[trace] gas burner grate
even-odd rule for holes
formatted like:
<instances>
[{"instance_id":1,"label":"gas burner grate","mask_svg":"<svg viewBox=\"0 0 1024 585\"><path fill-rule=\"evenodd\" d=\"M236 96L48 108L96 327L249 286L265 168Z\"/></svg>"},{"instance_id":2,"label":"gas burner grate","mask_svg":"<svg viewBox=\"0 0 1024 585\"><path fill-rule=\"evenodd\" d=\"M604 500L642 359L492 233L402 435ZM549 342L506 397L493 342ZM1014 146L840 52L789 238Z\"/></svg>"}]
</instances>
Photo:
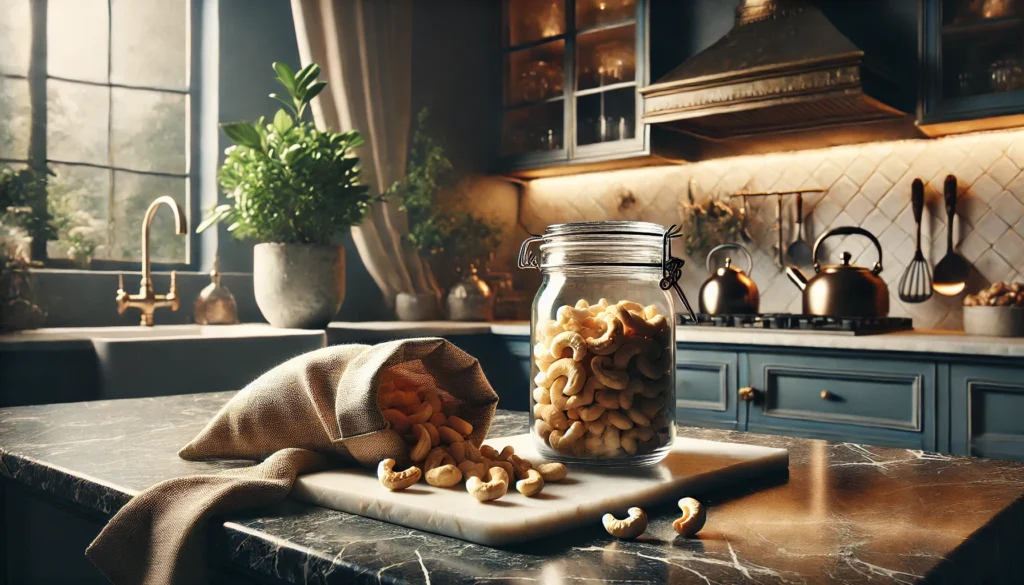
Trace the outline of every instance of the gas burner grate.
<instances>
[{"instance_id":1,"label":"gas burner grate","mask_svg":"<svg viewBox=\"0 0 1024 585\"><path fill-rule=\"evenodd\" d=\"M908 318L887 317L881 318L841 317L829 317L810 315L782 313L770 314L732 314L720 315L698 314L696 326L710 327L738 328L789 331L808 331L837 332L857 335L885 333L898 331L913 330L912 320ZM689 320L679 316L680 325L695 326Z\"/></svg>"}]
</instances>

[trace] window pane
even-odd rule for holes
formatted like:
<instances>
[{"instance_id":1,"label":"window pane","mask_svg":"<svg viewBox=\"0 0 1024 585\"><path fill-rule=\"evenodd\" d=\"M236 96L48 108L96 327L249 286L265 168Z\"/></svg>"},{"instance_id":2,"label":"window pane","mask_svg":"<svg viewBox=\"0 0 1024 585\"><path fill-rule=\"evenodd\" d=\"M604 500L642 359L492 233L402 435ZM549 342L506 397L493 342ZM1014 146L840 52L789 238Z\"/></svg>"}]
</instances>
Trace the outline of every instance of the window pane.
<instances>
[{"instance_id":1,"label":"window pane","mask_svg":"<svg viewBox=\"0 0 1024 585\"><path fill-rule=\"evenodd\" d=\"M0 0L0 73L20 75L27 75L31 45L31 19L29 5L29 0Z\"/></svg>"},{"instance_id":2,"label":"window pane","mask_svg":"<svg viewBox=\"0 0 1024 585\"><path fill-rule=\"evenodd\" d=\"M108 164L107 143L109 100L109 88L74 83L51 80L47 82L48 92L47 139L48 158L63 161Z\"/></svg>"},{"instance_id":3,"label":"window pane","mask_svg":"<svg viewBox=\"0 0 1024 585\"><path fill-rule=\"evenodd\" d=\"M515 46L558 35L565 33L566 23L564 8L564 0L509 0L508 5L508 16L507 45Z\"/></svg>"},{"instance_id":4,"label":"window pane","mask_svg":"<svg viewBox=\"0 0 1024 585\"><path fill-rule=\"evenodd\" d=\"M47 18L47 68L48 75L86 81L108 82L108 6L106 0L49 0Z\"/></svg>"},{"instance_id":5,"label":"window pane","mask_svg":"<svg viewBox=\"0 0 1024 585\"><path fill-rule=\"evenodd\" d=\"M145 211L155 198L168 194L177 201L187 216L188 208L186 197L186 179L144 175L128 172L114 171L114 205L111 211L112 231L111 259L132 260L141 260L141 247L140 232ZM156 212L151 226L150 255L153 262L187 262L186 249L187 237L174 234L173 214L163 206Z\"/></svg>"},{"instance_id":6,"label":"window pane","mask_svg":"<svg viewBox=\"0 0 1024 585\"><path fill-rule=\"evenodd\" d=\"M27 160L30 128L30 117L31 111L28 90L28 81L19 79L0 78L0 158Z\"/></svg>"},{"instance_id":7,"label":"window pane","mask_svg":"<svg viewBox=\"0 0 1024 585\"><path fill-rule=\"evenodd\" d=\"M603 142L631 139L635 137L635 118L636 93L633 87L580 96L577 100L577 144L582 145Z\"/></svg>"},{"instance_id":8,"label":"window pane","mask_svg":"<svg viewBox=\"0 0 1024 585\"><path fill-rule=\"evenodd\" d=\"M577 90L583 90L635 80L635 25L622 26L581 35L577 38Z\"/></svg>"},{"instance_id":9,"label":"window pane","mask_svg":"<svg viewBox=\"0 0 1024 585\"><path fill-rule=\"evenodd\" d=\"M187 45L186 0L111 0L112 20L112 81L116 83L175 89L187 89L186 64L188 58Z\"/></svg>"},{"instance_id":10,"label":"window pane","mask_svg":"<svg viewBox=\"0 0 1024 585\"><path fill-rule=\"evenodd\" d=\"M112 119L113 125L112 138L114 167L174 173L186 173L186 95L151 91L113 88Z\"/></svg>"},{"instance_id":11,"label":"window pane","mask_svg":"<svg viewBox=\"0 0 1024 585\"><path fill-rule=\"evenodd\" d=\"M577 0L576 7L576 28L581 29L618 21L635 17L636 0Z\"/></svg>"},{"instance_id":12,"label":"window pane","mask_svg":"<svg viewBox=\"0 0 1024 585\"><path fill-rule=\"evenodd\" d=\"M56 164L52 164L48 167L55 174L48 179L48 202L50 211L59 227L58 241L48 241L47 252L51 258L79 258L79 253L94 258L109 258L108 235L108 206L110 171L103 169Z\"/></svg>"}]
</instances>

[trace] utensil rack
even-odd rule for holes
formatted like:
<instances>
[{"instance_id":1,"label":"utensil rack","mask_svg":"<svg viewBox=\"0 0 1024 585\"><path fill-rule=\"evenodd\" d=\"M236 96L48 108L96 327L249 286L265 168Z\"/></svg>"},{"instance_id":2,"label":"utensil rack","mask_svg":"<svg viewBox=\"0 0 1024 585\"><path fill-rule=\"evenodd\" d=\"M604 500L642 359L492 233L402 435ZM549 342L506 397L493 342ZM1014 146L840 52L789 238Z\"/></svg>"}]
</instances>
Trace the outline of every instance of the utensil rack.
<instances>
[{"instance_id":1,"label":"utensil rack","mask_svg":"<svg viewBox=\"0 0 1024 585\"><path fill-rule=\"evenodd\" d=\"M740 197L744 199L743 211L745 216L746 210L746 199L752 197L778 197L777 228L778 235L776 264L781 270L785 265L785 250L783 228L782 202L784 197L794 195L799 195L815 193L825 193L826 190L818 188L807 188L805 189L786 190L780 191L748 192L739 192L729 196L730 199Z\"/></svg>"}]
</instances>

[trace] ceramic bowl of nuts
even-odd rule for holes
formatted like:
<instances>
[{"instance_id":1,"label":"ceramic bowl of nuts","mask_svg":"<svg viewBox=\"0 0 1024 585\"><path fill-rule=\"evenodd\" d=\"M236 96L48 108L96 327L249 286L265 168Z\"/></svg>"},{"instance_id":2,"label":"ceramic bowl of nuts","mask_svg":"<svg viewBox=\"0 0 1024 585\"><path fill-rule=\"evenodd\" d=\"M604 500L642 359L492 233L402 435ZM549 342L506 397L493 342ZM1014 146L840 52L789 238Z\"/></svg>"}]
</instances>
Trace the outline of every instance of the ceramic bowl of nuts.
<instances>
[{"instance_id":1,"label":"ceramic bowl of nuts","mask_svg":"<svg viewBox=\"0 0 1024 585\"><path fill-rule=\"evenodd\" d=\"M1024 337L1024 283L1009 284L999 281L976 294L967 295L964 300L963 315L965 332L970 335L1005 337Z\"/></svg>"}]
</instances>

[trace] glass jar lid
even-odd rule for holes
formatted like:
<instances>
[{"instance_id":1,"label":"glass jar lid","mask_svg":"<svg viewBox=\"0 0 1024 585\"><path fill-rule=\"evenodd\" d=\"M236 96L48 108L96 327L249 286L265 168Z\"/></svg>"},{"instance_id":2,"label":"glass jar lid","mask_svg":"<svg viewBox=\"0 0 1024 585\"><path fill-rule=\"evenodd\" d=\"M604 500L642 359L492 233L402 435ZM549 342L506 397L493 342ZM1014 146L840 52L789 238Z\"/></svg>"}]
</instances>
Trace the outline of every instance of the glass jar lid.
<instances>
[{"instance_id":1,"label":"glass jar lid","mask_svg":"<svg viewBox=\"0 0 1024 585\"><path fill-rule=\"evenodd\" d=\"M602 221L598 222L575 222L550 225L543 235L526 238L521 247L518 260L519 269L534 268L540 270L567 267L617 267L643 269L660 269L662 274L660 286L663 290L674 289L695 323L697 319L678 282L681 277L684 260L671 255L671 240L679 236L681 231L675 224L666 230L663 226L649 222L621 221ZM539 241L539 256L532 250L531 246Z\"/></svg>"}]
</instances>

